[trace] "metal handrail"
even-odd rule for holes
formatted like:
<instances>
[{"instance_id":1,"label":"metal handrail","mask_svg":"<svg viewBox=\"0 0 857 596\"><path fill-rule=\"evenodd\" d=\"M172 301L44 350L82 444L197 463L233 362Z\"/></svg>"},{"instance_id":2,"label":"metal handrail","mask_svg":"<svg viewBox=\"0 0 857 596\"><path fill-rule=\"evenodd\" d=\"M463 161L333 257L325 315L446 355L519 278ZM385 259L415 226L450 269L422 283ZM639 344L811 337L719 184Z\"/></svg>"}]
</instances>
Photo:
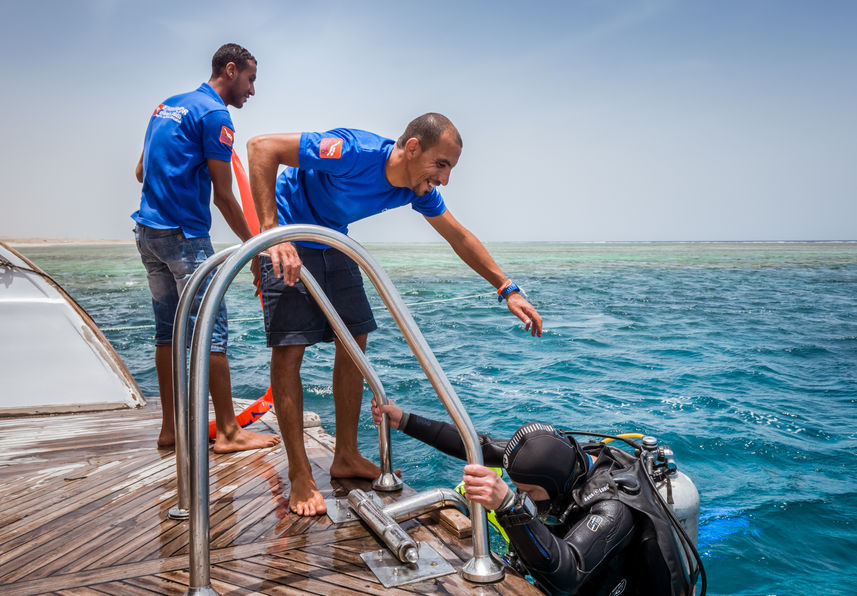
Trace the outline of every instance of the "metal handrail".
<instances>
[{"instance_id":1,"label":"metal handrail","mask_svg":"<svg viewBox=\"0 0 857 596\"><path fill-rule=\"evenodd\" d=\"M372 366L323 290L307 269L302 264L300 277L303 282L326 316L337 336L365 379L379 404L386 405L388 401L380 379L375 370ZM395 491L401 489L403 484L402 480L394 474L392 467L390 433L388 416L384 414L381 423L378 427L379 441L380 475L373 483L373 489L384 491Z\"/></svg>"},{"instance_id":2,"label":"metal handrail","mask_svg":"<svg viewBox=\"0 0 857 596\"><path fill-rule=\"evenodd\" d=\"M387 275L364 248L343 234L318 226L298 224L271 229L252 238L226 259L205 293L198 314L192 340L190 361L190 488L193 505L190 514L190 578L188 594L210 594L214 592L210 585L209 520L209 466L207 448L208 414L206 389L209 375L209 354L217 307L238 271L255 255L272 246L287 241L311 241L326 244L343 252L354 260L372 281L462 437L468 463L483 464L477 433L468 415L404 303ZM504 577L503 567L491 556L488 544L486 512L480 504L470 502L474 556L462 568L462 576L474 582L494 582Z\"/></svg>"},{"instance_id":3,"label":"metal handrail","mask_svg":"<svg viewBox=\"0 0 857 596\"><path fill-rule=\"evenodd\" d=\"M188 422L188 393L186 340L189 318L194 300L204 280L211 272L241 246L234 245L216 253L205 260L190 277L181 294L178 302L173 327L172 348L172 377L174 414L178 504L169 510L168 515L169 519L182 520L189 518L189 497L187 483L189 461L187 453Z\"/></svg>"},{"instance_id":4,"label":"metal handrail","mask_svg":"<svg viewBox=\"0 0 857 596\"><path fill-rule=\"evenodd\" d=\"M189 461L187 453L188 405L187 357L185 349L172 349L173 388L178 504L168 511L168 518L176 520L184 520L189 518L189 499L187 478L189 473ZM309 271L302 267L300 277L327 317L340 340L360 371L379 403L386 404L387 400L381 380L358 345L331 303ZM177 306L173 330L173 346L184 346L190 314L195 297L206 277L241 246L237 245L227 248L206 259L191 276L182 292ZM402 488L402 480L393 473L388 421L385 425L379 425L379 453L381 473L372 485L375 490L394 491Z\"/></svg>"}]
</instances>

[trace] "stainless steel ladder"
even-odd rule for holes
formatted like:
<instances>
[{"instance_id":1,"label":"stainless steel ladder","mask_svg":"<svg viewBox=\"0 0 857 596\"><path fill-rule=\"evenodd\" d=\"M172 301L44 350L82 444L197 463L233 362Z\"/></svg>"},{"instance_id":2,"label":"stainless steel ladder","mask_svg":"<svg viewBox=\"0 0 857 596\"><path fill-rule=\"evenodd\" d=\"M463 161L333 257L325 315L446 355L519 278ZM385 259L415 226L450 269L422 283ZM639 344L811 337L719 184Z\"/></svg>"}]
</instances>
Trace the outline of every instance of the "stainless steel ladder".
<instances>
[{"instance_id":1,"label":"stainless steel ladder","mask_svg":"<svg viewBox=\"0 0 857 596\"><path fill-rule=\"evenodd\" d=\"M390 279L370 254L359 244L341 233L319 226L299 224L271 229L252 238L242 245L230 247L206 260L189 281L180 300L174 328L173 346L184 346L193 299L205 278L220 265L201 302L191 342L189 378L185 349L173 349L173 377L176 420L176 451L179 504L169 511L171 517L190 520L190 580L187 595L216 595L210 583L209 526L208 395L209 361L212 335L218 307L232 281L250 259L274 245L289 241L312 241L336 248L354 260L372 282L453 421L463 440L468 463L483 464L479 440L470 418ZM481 505L469 502L472 524L473 556L461 569L463 578L479 583L499 581L504 575L503 567L489 552L487 514ZM336 334L363 375L379 403L388 403L383 388L375 372L314 278L302 267L300 277L325 314ZM392 472L388 421L385 415L379 431L381 475L372 485L377 490L398 490L402 482ZM189 430L189 442L183 437L185 428Z\"/></svg>"}]
</instances>

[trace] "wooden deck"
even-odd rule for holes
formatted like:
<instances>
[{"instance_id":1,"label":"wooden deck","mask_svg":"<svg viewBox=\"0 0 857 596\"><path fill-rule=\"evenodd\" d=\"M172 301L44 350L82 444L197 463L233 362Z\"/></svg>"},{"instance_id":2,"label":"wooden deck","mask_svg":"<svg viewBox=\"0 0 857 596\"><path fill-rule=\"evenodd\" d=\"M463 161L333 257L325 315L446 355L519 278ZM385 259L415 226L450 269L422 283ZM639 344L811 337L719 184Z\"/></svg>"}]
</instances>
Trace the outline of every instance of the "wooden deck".
<instances>
[{"instance_id":1,"label":"wooden deck","mask_svg":"<svg viewBox=\"0 0 857 596\"><path fill-rule=\"evenodd\" d=\"M154 448L161 417L156 399L143 409L23 418L0 418L0 594L7 596L54 594L65 596L183 594L188 586L188 523L167 520L167 510L176 504L175 460L173 452ZM334 526L327 517L301 518L288 511L288 466L283 447L226 455L211 455L211 586L221 594L387 594L539 594L534 587L508 570L504 581L488 585L472 584L457 574L386 590L358 555L384 546L358 521ZM316 480L325 496L343 496L353 487L369 490L368 482L330 480L327 472L332 458L332 439L318 426L309 426L303 433ZM428 543L457 569L472 555L470 539L458 540L432 519L423 518L402 525L414 539ZM270 432L278 432L273 422L261 422L254 429L268 423Z\"/></svg>"}]
</instances>

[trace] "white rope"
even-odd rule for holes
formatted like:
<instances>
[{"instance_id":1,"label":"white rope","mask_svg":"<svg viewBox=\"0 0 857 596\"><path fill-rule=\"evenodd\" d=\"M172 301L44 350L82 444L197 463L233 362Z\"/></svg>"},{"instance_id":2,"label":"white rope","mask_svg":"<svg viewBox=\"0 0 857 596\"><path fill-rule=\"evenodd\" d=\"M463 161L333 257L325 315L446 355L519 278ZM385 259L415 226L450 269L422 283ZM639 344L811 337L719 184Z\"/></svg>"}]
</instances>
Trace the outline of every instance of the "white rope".
<instances>
[{"instance_id":1,"label":"white rope","mask_svg":"<svg viewBox=\"0 0 857 596\"><path fill-rule=\"evenodd\" d=\"M469 299L495 295L494 291L466 296L439 299L405 304L408 308L432 304ZM101 332L112 332L151 329L155 328L154 323L148 325L130 326L120 327L102 328ZM229 323L257 321L264 320L261 315L256 317L250 317L229 319ZM371 308L375 311L387 309L383 305Z\"/></svg>"},{"instance_id":2,"label":"white rope","mask_svg":"<svg viewBox=\"0 0 857 596\"><path fill-rule=\"evenodd\" d=\"M445 299L440 299L420 302L412 303L406 303L405 306L411 307L416 306L420 306L428 304L439 303L480 297L491 296L495 294L495 292L486 292L488 293L475 294L466 296L449 298ZM385 309L385 307L374 307L373 310L380 310Z\"/></svg>"},{"instance_id":3,"label":"white rope","mask_svg":"<svg viewBox=\"0 0 857 596\"><path fill-rule=\"evenodd\" d=\"M154 329L156 325L149 325L129 326L123 327L101 328L100 330L103 332L130 331L131 330Z\"/></svg>"}]
</instances>

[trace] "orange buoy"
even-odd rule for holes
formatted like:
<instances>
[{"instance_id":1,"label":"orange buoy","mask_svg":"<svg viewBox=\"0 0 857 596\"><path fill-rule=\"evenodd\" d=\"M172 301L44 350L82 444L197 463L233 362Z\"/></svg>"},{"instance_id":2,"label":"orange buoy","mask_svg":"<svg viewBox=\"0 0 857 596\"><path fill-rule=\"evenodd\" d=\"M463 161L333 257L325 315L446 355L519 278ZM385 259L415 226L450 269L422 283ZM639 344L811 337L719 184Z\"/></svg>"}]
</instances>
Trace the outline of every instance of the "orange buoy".
<instances>
[{"instance_id":1,"label":"orange buoy","mask_svg":"<svg viewBox=\"0 0 857 596\"><path fill-rule=\"evenodd\" d=\"M248 177L245 169L237 153L233 150L231 162L238 186L242 208L250 230L253 235L259 234L260 229L260 225L250 189Z\"/></svg>"},{"instance_id":2,"label":"orange buoy","mask_svg":"<svg viewBox=\"0 0 857 596\"><path fill-rule=\"evenodd\" d=\"M238 423L241 428L245 428L260 418L271 409L273 405L272 396L272 390L270 385L265 394L254 402L240 413L236 417ZM212 439L216 438L216 426L215 421L209 421L209 438Z\"/></svg>"}]
</instances>

